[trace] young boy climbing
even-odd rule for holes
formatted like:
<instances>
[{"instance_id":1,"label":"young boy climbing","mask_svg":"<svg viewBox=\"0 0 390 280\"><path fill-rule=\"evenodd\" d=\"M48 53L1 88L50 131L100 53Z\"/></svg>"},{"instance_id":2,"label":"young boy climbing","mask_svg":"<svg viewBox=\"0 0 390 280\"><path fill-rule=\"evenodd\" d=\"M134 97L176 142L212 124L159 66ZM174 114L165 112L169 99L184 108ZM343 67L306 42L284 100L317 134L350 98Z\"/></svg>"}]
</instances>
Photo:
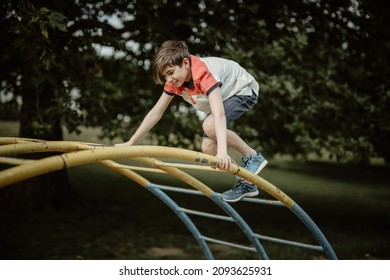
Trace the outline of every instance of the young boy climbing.
<instances>
[{"instance_id":1,"label":"young boy climbing","mask_svg":"<svg viewBox=\"0 0 390 280\"><path fill-rule=\"evenodd\" d=\"M220 169L230 170L232 161L227 152L228 147L242 153L242 166L257 175L267 163L261 153L253 149L233 131L229 129L231 123L253 107L257 103L258 97L259 85L252 76L236 62L222 58L214 57L207 57L201 58L190 54L187 45L182 41L169 40L163 43L155 55L153 61L153 76L156 83L164 85L163 93L153 108L149 111L140 125L129 141L114 146L132 146L156 125L172 100L176 96L180 96L198 110L208 114L203 122L202 127L204 132L201 145L202 152L218 157ZM232 202L238 201L244 197L250 197L258 195L258 190L256 186L239 178L235 186L230 190L224 192L221 196L225 201Z\"/></svg>"}]
</instances>

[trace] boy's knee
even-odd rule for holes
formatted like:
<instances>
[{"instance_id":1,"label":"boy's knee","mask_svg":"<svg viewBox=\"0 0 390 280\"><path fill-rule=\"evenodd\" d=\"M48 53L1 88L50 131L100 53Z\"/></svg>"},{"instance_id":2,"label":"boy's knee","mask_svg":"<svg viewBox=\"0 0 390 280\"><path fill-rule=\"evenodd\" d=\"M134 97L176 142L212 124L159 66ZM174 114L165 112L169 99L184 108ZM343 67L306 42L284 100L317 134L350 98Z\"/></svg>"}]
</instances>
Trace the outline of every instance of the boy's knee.
<instances>
[{"instance_id":1,"label":"boy's knee","mask_svg":"<svg viewBox=\"0 0 390 280\"><path fill-rule=\"evenodd\" d=\"M207 118L203 123L202 126L203 130L205 133L205 134L209 136L209 137L214 135L215 133L214 127L214 123L209 119L211 118Z\"/></svg>"},{"instance_id":2,"label":"boy's knee","mask_svg":"<svg viewBox=\"0 0 390 280\"><path fill-rule=\"evenodd\" d=\"M204 138L201 144L201 146L202 152L211 155L216 155L217 150L217 146L215 141L208 138Z\"/></svg>"}]
</instances>

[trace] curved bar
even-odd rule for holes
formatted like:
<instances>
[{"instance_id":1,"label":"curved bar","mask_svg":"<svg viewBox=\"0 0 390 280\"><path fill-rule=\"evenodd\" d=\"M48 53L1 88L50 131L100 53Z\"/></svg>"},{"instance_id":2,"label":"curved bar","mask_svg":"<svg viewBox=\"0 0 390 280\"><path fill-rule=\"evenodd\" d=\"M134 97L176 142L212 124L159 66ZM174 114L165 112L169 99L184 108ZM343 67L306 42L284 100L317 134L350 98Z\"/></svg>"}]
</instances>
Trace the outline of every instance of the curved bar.
<instances>
[{"instance_id":1,"label":"curved bar","mask_svg":"<svg viewBox=\"0 0 390 280\"><path fill-rule=\"evenodd\" d=\"M214 257L207 243L202 236L198 229L186 213L182 211L175 201L170 198L167 194L160 189L155 186L158 186L152 183L148 185L148 189L161 200L180 218L190 231L197 241L203 252L206 258L211 260L215 258Z\"/></svg>"},{"instance_id":2,"label":"curved bar","mask_svg":"<svg viewBox=\"0 0 390 280\"><path fill-rule=\"evenodd\" d=\"M88 144L80 142L46 141L32 139L4 138L0 137L0 144L4 144L0 149L0 155L10 155L27 153L50 152L54 151L67 153L29 162L27 161L20 165L15 167L9 168L0 172L0 188L32 177L62 169L95 162L103 164L108 164L108 159L129 159L151 157L177 159L184 160L193 164L200 164L207 165L213 168L217 168L218 164L218 158L203 153L170 147L148 146L113 147L96 144ZM295 202L279 189L264 179L234 164L229 172L233 175L237 175L253 183L268 193L281 202L295 214L309 229L324 249L329 258L333 259L337 258L331 246L315 223ZM186 173L173 167L170 167L155 161L154 165L160 169L166 171L190 184L192 186L198 188L208 196L214 197L214 192L206 186L199 184L197 180ZM126 176L131 177L144 186L148 186L148 181L131 170L116 167L117 171ZM225 210L231 206L226 203L229 207L222 206ZM247 235L245 227L243 229ZM254 234L249 232L250 236Z\"/></svg>"},{"instance_id":3,"label":"curved bar","mask_svg":"<svg viewBox=\"0 0 390 280\"><path fill-rule=\"evenodd\" d=\"M25 143L38 142L45 142L45 140L36 139L28 138L10 137L0 137L0 145L13 144Z\"/></svg>"},{"instance_id":4,"label":"curved bar","mask_svg":"<svg viewBox=\"0 0 390 280\"><path fill-rule=\"evenodd\" d=\"M306 225L306 226L312 233L313 235L317 240L323 248L329 259L337 260L337 257L333 249L328 241L317 225L315 223L301 207L297 204L294 205L294 206L289 209Z\"/></svg>"},{"instance_id":5,"label":"curved bar","mask_svg":"<svg viewBox=\"0 0 390 280\"><path fill-rule=\"evenodd\" d=\"M105 158L127 158L131 157L134 160L142 161L150 165L158 167L158 162L153 159L147 159L133 156L125 152L117 153L111 153L111 151L116 152L124 150L128 152L132 147L136 156L139 153L143 155L151 155L142 150L139 151L136 146L122 148L110 148L98 149L74 152L42 159L32 163L27 163L21 166L8 169L0 173L0 187L7 182L15 182L39 175L60 169L105 160ZM160 169L167 172L192 186L202 192L209 197L214 193L211 189L193 177L182 171L172 167L160 166ZM241 217L234 211L235 220L241 229L245 229L244 232L249 239L263 258L268 258L263 247L257 239L253 237L253 233ZM48 150L51 143L35 143L31 144L23 144L28 149L19 149L19 151L31 151L31 145L35 145L36 151L41 149ZM188 151L196 156L192 158L195 162L200 162L205 163L210 161L208 159L198 157L200 153ZM231 214L233 210L227 203L218 203L226 213ZM173 150L174 154L176 158L183 158L176 154L179 151L183 152L182 149L163 147L159 147L168 150ZM169 153L160 153L160 157L174 157ZM126 174L130 174L131 170L123 170L119 173ZM54 143L50 150L58 148L57 143ZM25 169L30 172L21 173L21 169ZM8 181L2 178L3 173L6 173L3 177L8 178ZM155 155L158 154L156 150L151 152ZM77 144L74 148L81 148ZM61 159L63 160L63 164L61 164Z\"/></svg>"},{"instance_id":6,"label":"curved bar","mask_svg":"<svg viewBox=\"0 0 390 280\"><path fill-rule=\"evenodd\" d=\"M152 158L132 158L135 160L140 162L151 166L155 166L160 168L164 171L186 183L200 191L208 197L221 208L224 212L228 214L240 228L249 240L253 245L256 250L260 255L262 259L269 259L267 254L263 247L258 239L254 237L254 233L247 223L244 220L228 203L224 201L212 190L203 183L197 179L190 175L174 167L169 167L164 165L160 165L160 161Z\"/></svg>"},{"instance_id":7,"label":"curved bar","mask_svg":"<svg viewBox=\"0 0 390 280\"><path fill-rule=\"evenodd\" d=\"M2 163L12 165L20 165L28 163L35 162L35 160L33 159L22 159L18 158L4 157L0 156L0 163Z\"/></svg>"},{"instance_id":8,"label":"curved bar","mask_svg":"<svg viewBox=\"0 0 390 280\"><path fill-rule=\"evenodd\" d=\"M155 167L158 167L165 172L177 178L198 190L205 194L208 198L214 192L210 188L203 183L199 181L199 180L180 170L176 168L172 167L159 166L159 161L153 158L133 158L133 160L137 161L144 164Z\"/></svg>"},{"instance_id":9,"label":"curved bar","mask_svg":"<svg viewBox=\"0 0 390 280\"><path fill-rule=\"evenodd\" d=\"M40 175L66 168L66 164L62 157L62 155L58 155L27 163L15 167L9 168L0 172L0 188L12 184Z\"/></svg>"},{"instance_id":10,"label":"curved bar","mask_svg":"<svg viewBox=\"0 0 390 280\"><path fill-rule=\"evenodd\" d=\"M103 144L90 142L70 141L50 141L39 139L29 138L9 137L0 137L0 145L16 144L39 143L44 143L48 142L53 143L58 142L71 145L72 144L79 144L92 146L103 147L109 147L110 145Z\"/></svg>"},{"instance_id":11,"label":"curved bar","mask_svg":"<svg viewBox=\"0 0 390 280\"><path fill-rule=\"evenodd\" d=\"M182 221L189 230L198 243L207 259L214 259L214 258L208 245L202 237L197 227L196 226L186 213L184 213L176 203L166 194L161 190L155 187L157 186L146 179L140 175L136 173L131 170L121 168L116 166L116 163L110 160L105 160L100 162L100 164L113 170L133 180L142 186L146 188L156 196L170 208Z\"/></svg>"},{"instance_id":12,"label":"curved bar","mask_svg":"<svg viewBox=\"0 0 390 280\"><path fill-rule=\"evenodd\" d=\"M179 159L187 161L193 164L199 164L208 165L216 169L218 165L218 158L198 152L171 147L149 146L114 147L90 145L78 142L47 141L36 143L26 143L15 145L6 145L0 147L0 155L5 155L25 153L32 153L54 151L66 151L75 150L79 152L69 152L60 156L63 160L67 167L78 166L78 165L96 162L107 159L111 159L139 157L147 157L149 156L162 158ZM253 183L283 203L289 208L294 204L294 201L279 189L264 179L234 164L229 172ZM40 167L37 161L37 166L29 166L29 164L24 164L19 170L11 171L14 178L3 182L3 178L8 175L2 173L6 171L0 172L0 187L35 176L47 173L43 170L39 171ZM23 169L29 170L28 174L21 175ZM52 163L49 162L42 162L46 167ZM49 173L58 169L50 169Z\"/></svg>"},{"instance_id":13,"label":"curved bar","mask_svg":"<svg viewBox=\"0 0 390 280\"><path fill-rule=\"evenodd\" d=\"M11 144L0 146L0 155L5 156L20 154L34 153L49 152L63 152L63 153L82 150L87 150L104 147L106 146L100 146L92 145L80 142L51 141L41 141L39 142L24 142L15 144Z\"/></svg>"},{"instance_id":14,"label":"curved bar","mask_svg":"<svg viewBox=\"0 0 390 280\"><path fill-rule=\"evenodd\" d=\"M211 198L214 202L218 205L229 215L233 218L235 222L241 229L251 242L254 246L256 250L260 255L262 259L267 260L269 259L268 255L260 242L258 238L256 238L254 233L247 223L245 221L230 204L226 202L221 199L220 195L217 195L214 193Z\"/></svg>"},{"instance_id":15,"label":"curved bar","mask_svg":"<svg viewBox=\"0 0 390 280\"><path fill-rule=\"evenodd\" d=\"M122 175L123 175L134 181L140 185L146 188L149 183L149 181L148 180L137 173L131 170L119 168L117 167L115 162L111 160L104 160L99 162L101 165L111 169Z\"/></svg>"}]
</instances>

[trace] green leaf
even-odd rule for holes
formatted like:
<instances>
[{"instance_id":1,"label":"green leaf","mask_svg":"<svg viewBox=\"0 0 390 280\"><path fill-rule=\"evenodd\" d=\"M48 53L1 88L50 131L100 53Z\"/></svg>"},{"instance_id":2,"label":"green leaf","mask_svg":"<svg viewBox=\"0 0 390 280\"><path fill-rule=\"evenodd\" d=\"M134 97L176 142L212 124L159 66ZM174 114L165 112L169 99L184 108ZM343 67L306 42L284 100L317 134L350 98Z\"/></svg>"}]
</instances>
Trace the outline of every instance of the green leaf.
<instances>
[{"instance_id":1,"label":"green leaf","mask_svg":"<svg viewBox=\"0 0 390 280\"><path fill-rule=\"evenodd\" d=\"M61 13L56 11L51 11L49 15L48 16L49 24L53 29L57 29L61 31L66 32L66 19L68 18Z\"/></svg>"},{"instance_id":2,"label":"green leaf","mask_svg":"<svg viewBox=\"0 0 390 280\"><path fill-rule=\"evenodd\" d=\"M47 31L47 26L41 23L40 24L41 34L47 39L49 39L48 30Z\"/></svg>"}]
</instances>

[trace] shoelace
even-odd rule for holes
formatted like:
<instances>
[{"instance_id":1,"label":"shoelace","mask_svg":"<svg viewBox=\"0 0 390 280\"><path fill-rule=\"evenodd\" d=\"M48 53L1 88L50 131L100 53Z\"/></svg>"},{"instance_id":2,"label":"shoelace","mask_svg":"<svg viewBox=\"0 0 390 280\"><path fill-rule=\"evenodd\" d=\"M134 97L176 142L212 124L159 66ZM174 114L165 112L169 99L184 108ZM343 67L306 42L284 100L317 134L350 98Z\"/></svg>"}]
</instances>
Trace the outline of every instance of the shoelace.
<instances>
[{"instance_id":1,"label":"shoelace","mask_svg":"<svg viewBox=\"0 0 390 280\"><path fill-rule=\"evenodd\" d=\"M232 189L235 190L240 188L244 188L247 192L248 191L250 186L249 186L243 182L242 178L241 180L239 180L238 184Z\"/></svg>"},{"instance_id":2,"label":"shoelace","mask_svg":"<svg viewBox=\"0 0 390 280\"><path fill-rule=\"evenodd\" d=\"M245 169L248 165L249 163L250 165L251 159L252 158L248 157L246 159L245 157L245 161L243 158L242 163L242 165Z\"/></svg>"}]
</instances>

